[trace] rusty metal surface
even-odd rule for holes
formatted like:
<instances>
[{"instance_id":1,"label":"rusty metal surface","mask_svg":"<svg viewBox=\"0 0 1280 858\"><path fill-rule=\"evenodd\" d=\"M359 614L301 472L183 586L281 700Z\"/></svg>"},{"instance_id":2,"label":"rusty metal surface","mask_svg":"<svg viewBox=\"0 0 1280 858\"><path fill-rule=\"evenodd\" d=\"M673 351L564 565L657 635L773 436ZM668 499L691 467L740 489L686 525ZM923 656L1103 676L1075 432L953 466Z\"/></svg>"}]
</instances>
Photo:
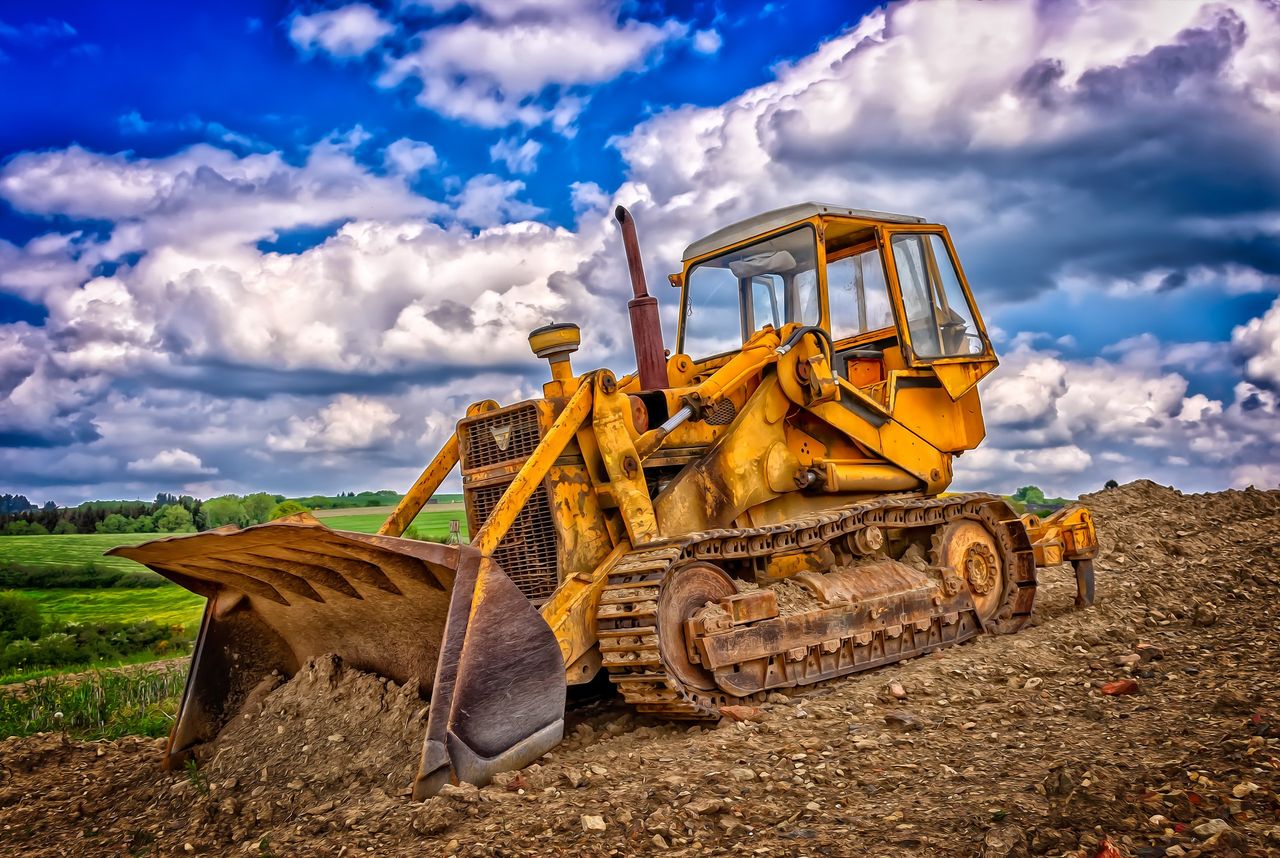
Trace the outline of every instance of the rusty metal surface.
<instances>
[{"instance_id":1,"label":"rusty metal surface","mask_svg":"<svg viewBox=\"0 0 1280 858\"><path fill-rule=\"evenodd\" d=\"M193 665L166 757L172 765L194 745L212 738L258 680L275 670L290 676L308 658L334 652L353 667L387 676L401 683L415 680L428 689L434 678L444 623L456 570L464 557L479 554L467 546L451 546L333 530L306 520L162 539L135 546L122 546L108 552L131 559L209 599L193 659Z\"/></svg>"},{"instance_id":2,"label":"rusty metal surface","mask_svg":"<svg viewBox=\"0 0 1280 858\"><path fill-rule=\"evenodd\" d=\"M943 498L889 498L835 509L760 528L714 530L682 537L630 553L613 565L597 611L597 629L605 665L625 698L643 711L678 718L716 718L721 705L746 700L768 688L806 685L885 664L965 640L981 632L1003 633L1017 630L1029 620L1036 587L1033 553L1022 523L1003 500L989 495L960 495ZM735 652L714 657L703 647L698 660L723 662L716 668L694 663L702 672L696 683L686 683L666 662L667 653L681 650L664 642L659 606L664 586L683 564L703 560L748 574L758 559L819 550L871 527L940 529L948 520L975 516L994 532L1005 575L1004 600L992 618L982 621L965 588L948 597L925 572L893 572L898 581L859 588L847 582L840 589L880 596L869 602L801 614L793 624L774 619L733 628ZM713 673L715 688L704 687Z\"/></svg>"},{"instance_id":3,"label":"rusty metal surface","mask_svg":"<svg viewBox=\"0 0 1280 858\"><path fill-rule=\"evenodd\" d=\"M634 219L625 207L619 206L615 209L615 218L620 225L634 298L627 303L634 344L640 387L645 390L666 389L668 382L664 347L657 299L648 294L642 259Z\"/></svg>"},{"instance_id":4,"label":"rusty metal surface","mask_svg":"<svg viewBox=\"0 0 1280 858\"><path fill-rule=\"evenodd\" d=\"M439 676L433 689L427 729L419 771L414 784L414 798L423 799L435 794L445 783L461 781L483 786L498 772L526 766L559 743L562 737L566 688L563 663L556 637L535 609L493 561L470 552L459 569L443 637Z\"/></svg>"}]
</instances>

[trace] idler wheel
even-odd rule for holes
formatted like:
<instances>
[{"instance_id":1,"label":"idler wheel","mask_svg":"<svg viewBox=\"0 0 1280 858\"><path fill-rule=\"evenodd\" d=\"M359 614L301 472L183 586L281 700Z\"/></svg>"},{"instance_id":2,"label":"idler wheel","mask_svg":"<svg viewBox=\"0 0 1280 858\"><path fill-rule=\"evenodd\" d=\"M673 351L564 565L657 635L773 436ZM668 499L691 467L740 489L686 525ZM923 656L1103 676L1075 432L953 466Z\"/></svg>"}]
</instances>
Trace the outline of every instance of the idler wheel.
<instances>
[{"instance_id":1,"label":"idler wheel","mask_svg":"<svg viewBox=\"0 0 1280 858\"><path fill-rule=\"evenodd\" d=\"M709 563L695 562L673 570L663 582L658 601L657 621L659 649L664 666L668 672L688 687L706 691L717 690L712 674L691 659L685 636L685 622L706 606L738 591L733 579L717 567Z\"/></svg>"},{"instance_id":2,"label":"idler wheel","mask_svg":"<svg viewBox=\"0 0 1280 858\"><path fill-rule=\"evenodd\" d=\"M1004 601L1005 577L998 544L996 538L981 521L974 519L960 519L949 523L943 528L938 544L936 560L939 565L950 567L967 587L978 613L984 622L994 618Z\"/></svg>"}]
</instances>

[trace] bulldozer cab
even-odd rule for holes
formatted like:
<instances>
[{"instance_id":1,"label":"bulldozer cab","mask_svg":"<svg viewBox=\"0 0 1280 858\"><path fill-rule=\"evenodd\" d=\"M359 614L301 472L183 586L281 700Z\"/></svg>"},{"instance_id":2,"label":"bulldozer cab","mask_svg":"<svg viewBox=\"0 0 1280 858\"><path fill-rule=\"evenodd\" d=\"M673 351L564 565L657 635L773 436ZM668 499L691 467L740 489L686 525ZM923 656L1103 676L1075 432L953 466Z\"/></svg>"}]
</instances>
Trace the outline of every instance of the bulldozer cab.
<instances>
[{"instance_id":1,"label":"bulldozer cab","mask_svg":"<svg viewBox=\"0 0 1280 858\"><path fill-rule=\"evenodd\" d=\"M755 217L721 230L689 246L684 255L684 272L671 278L674 285L683 286L677 350L713 367L759 330L793 323L820 327L831 335L837 372L851 385L868 390L884 383L889 371L913 370L938 376L949 390L965 391L996 366L995 354L945 228L916 217L805 203Z\"/></svg>"}]
</instances>

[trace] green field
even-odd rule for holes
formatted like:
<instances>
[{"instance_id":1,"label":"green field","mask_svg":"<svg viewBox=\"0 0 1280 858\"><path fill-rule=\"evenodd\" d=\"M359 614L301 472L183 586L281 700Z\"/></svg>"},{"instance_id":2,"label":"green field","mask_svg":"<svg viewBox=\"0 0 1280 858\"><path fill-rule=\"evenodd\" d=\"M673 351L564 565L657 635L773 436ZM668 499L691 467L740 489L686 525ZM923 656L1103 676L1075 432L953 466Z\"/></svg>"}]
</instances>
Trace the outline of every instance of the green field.
<instances>
[{"instance_id":1,"label":"green field","mask_svg":"<svg viewBox=\"0 0 1280 858\"><path fill-rule=\"evenodd\" d=\"M47 622L67 622L88 623L111 622L127 623L151 620L166 626L192 626L199 622L205 599L174 584L159 587L135 589L118 588L100 589L30 589L17 591L37 601Z\"/></svg>"},{"instance_id":2,"label":"green field","mask_svg":"<svg viewBox=\"0 0 1280 858\"><path fill-rule=\"evenodd\" d=\"M439 538L445 537L449 532L449 521L456 519L461 521L461 532L463 540L468 539L465 510L461 502L446 504L430 504L415 518L411 526L424 535ZM340 511L326 511L326 515L321 519L325 525L334 529L370 533L376 532L386 518L387 512L361 512L357 514L333 514Z\"/></svg>"},{"instance_id":3,"label":"green field","mask_svg":"<svg viewBox=\"0 0 1280 858\"><path fill-rule=\"evenodd\" d=\"M33 567L58 568L84 568L92 564L95 568L129 572L146 571L145 567L123 557L104 557L103 552L118 545L135 544L167 535L135 533L131 534L80 534L0 537L0 564L11 562Z\"/></svg>"}]
</instances>

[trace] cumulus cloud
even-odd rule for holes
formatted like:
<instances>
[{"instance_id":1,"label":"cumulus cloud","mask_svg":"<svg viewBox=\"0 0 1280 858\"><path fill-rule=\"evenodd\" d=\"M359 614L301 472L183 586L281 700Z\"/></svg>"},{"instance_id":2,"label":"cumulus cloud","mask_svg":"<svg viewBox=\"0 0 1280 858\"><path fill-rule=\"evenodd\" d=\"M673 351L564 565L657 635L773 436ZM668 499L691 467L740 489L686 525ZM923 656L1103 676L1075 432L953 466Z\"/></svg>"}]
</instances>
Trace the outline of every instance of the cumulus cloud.
<instances>
[{"instance_id":1,"label":"cumulus cloud","mask_svg":"<svg viewBox=\"0 0 1280 858\"><path fill-rule=\"evenodd\" d=\"M489 153L492 160L504 162L512 173L530 173L534 170L537 158L542 149L542 145L535 140L527 139L520 141L514 138L504 138L490 148Z\"/></svg>"},{"instance_id":2,"label":"cumulus cloud","mask_svg":"<svg viewBox=\"0 0 1280 858\"><path fill-rule=\"evenodd\" d=\"M126 470L132 473L155 477L187 477L216 474L216 469L205 467L198 456L179 447L160 451L151 457L134 460L127 463Z\"/></svg>"},{"instance_id":3,"label":"cumulus cloud","mask_svg":"<svg viewBox=\"0 0 1280 858\"><path fill-rule=\"evenodd\" d=\"M371 398L344 394L339 396L312 417L291 417L283 431L266 435L266 444L269 449L281 452L330 452L368 449L384 443L392 438L392 428L399 416L389 405Z\"/></svg>"},{"instance_id":4,"label":"cumulus cloud","mask_svg":"<svg viewBox=\"0 0 1280 858\"><path fill-rule=\"evenodd\" d=\"M350 58L362 56L371 50L394 30L393 26L381 18L373 7L362 3L355 3L338 8L307 15L297 14L290 20L289 37L302 51L322 50L338 58Z\"/></svg>"},{"instance_id":5,"label":"cumulus cloud","mask_svg":"<svg viewBox=\"0 0 1280 858\"><path fill-rule=\"evenodd\" d=\"M416 103L448 117L491 129L518 123L530 127L550 122L556 129L567 130L582 109L588 88L611 81L623 73L644 68L664 46L687 35L688 25L673 19L651 22L621 15L622 4L616 0L518 0L514 2L417 2L404 6L424 6L437 13L463 10L466 16L433 17L426 25L402 20L400 37L382 54L383 68L377 80L384 87L396 87L408 81L416 88ZM340 58L363 55L390 33L393 27L362 3L332 11L294 17L291 28L292 40L305 51L324 50ZM695 44L708 48L711 37L700 34Z\"/></svg>"},{"instance_id":6,"label":"cumulus cloud","mask_svg":"<svg viewBox=\"0 0 1280 858\"><path fill-rule=\"evenodd\" d=\"M637 217L650 275L675 269L688 241L733 220L808 197L919 214L948 223L988 318L1033 297L1052 307L1048 338L1022 337L984 388L987 444L957 461L958 486L999 489L1047 476L1061 493L1145 475L1197 489L1265 478L1280 446L1275 309L1238 327L1230 342L1169 343L1135 330L1098 357L1088 357L1051 322L1092 312L1096 296L1266 293L1280 288L1280 165L1270 158L1280 106L1280 26L1265 4L964 4L894 4L775 71L776 78L719 105L665 109L616 139L626 178L616 190L583 181L571 187L574 228L547 226L520 181L486 173L459 180L442 201L414 192L413 178L434 166L428 144L406 139L385 148L381 169L368 169L354 155L365 134L320 141L301 161L201 144L162 158L67 149L17 155L0 168L0 197L23 213L62 219L22 246L0 241L0 286L48 308L44 326L0 325L0 437L22 449L0 455L0 468L33 482L76 454L83 469L72 490L94 494L121 462L142 462L180 437L219 490L262 488L271 479L299 490L324 490L337 478L408 481L469 401L490 396L508 401L535 393L542 369L529 356L523 335L538 324L572 319L585 324L581 365L629 366L625 337L626 274L609 208L625 203ZM570 123L594 84L651 62L684 25L623 19L614 5L564 0L453 3L425 2L449 23L379 43L410 45L392 57L388 80L420 80L429 107L479 125ZM259 244L302 228L328 231L297 254L264 250ZM525 162L517 134L491 155L516 173ZM294 453L316 454L306 475L280 463ZM1220 380L1212 390L1195 374L1208 365ZM558 48L563 33L572 33L580 54ZM666 300L663 322L670 337L676 313ZM503 41L517 32L531 37L517 48Z\"/></svg>"},{"instance_id":7,"label":"cumulus cloud","mask_svg":"<svg viewBox=\"0 0 1280 858\"><path fill-rule=\"evenodd\" d=\"M384 160L387 168L407 176L414 176L423 171L437 166L439 162L438 155L434 147L427 143L406 138L401 138L388 146L384 154Z\"/></svg>"},{"instance_id":8,"label":"cumulus cloud","mask_svg":"<svg viewBox=\"0 0 1280 858\"><path fill-rule=\"evenodd\" d=\"M1263 316L1255 318L1233 330L1232 344L1245 361L1246 372L1250 378L1273 389L1280 390L1280 299L1278 299Z\"/></svg>"}]
</instances>

